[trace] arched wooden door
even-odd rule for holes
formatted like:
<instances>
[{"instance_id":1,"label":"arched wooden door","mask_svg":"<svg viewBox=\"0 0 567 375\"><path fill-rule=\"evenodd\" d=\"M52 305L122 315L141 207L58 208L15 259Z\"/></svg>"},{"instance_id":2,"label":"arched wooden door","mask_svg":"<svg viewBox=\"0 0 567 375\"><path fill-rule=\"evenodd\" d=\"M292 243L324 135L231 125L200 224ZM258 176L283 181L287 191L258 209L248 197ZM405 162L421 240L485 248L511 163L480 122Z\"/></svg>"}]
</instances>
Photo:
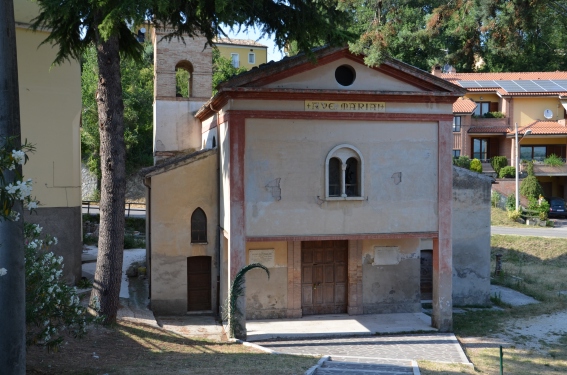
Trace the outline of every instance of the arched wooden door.
<instances>
[{"instance_id":1,"label":"arched wooden door","mask_svg":"<svg viewBox=\"0 0 567 375\"><path fill-rule=\"evenodd\" d=\"M195 256L187 258L187 311L198 311L211 310L211 256Z\"/></svg>"}]
</instances>

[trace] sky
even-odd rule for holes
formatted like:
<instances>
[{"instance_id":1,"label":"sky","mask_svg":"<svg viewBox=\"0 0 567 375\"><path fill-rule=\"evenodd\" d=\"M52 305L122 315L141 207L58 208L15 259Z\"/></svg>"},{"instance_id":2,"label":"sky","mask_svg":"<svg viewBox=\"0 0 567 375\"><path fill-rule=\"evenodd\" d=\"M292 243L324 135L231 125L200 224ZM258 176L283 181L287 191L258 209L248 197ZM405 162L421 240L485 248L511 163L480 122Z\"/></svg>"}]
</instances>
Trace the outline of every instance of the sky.
<instances>
[{"instance_id":1,"label":"sky","mask_svg":"<svg viewBox=\"0 0 567 375\"><path fill-rule=\"evenodd\" d=\"M276 47L274 42L271 38L267 37L261 39L257 39L260 37L260 32L255 29L249 29L248 32L242 31L239 33L232 32L225 29L226 33L230 38L243 39L251 39L256 41L261 44L268 46L267 52L268 54L268 61L279 61L284 57L284 53Z\"/></svg>"}]
</instances>

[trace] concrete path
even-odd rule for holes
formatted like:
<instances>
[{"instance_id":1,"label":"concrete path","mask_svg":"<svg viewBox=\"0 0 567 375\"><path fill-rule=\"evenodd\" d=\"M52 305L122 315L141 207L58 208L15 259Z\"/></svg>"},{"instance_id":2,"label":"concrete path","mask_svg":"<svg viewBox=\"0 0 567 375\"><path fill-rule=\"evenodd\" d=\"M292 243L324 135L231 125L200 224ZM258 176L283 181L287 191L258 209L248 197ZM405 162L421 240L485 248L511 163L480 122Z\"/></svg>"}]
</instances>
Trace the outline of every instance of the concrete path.
<instances>
[{"instance_id":1,"label":"concrete path","mask_svg":"<svg viewBox=\"0 0 567 375\"><path fill-rule=\"evenodd\" d=\"M567 238L567 227L550 228L536 227L532 227L526 226L526 228L508 227L495 226L491 226L491 234L513 235L522 236L549 237L563 238Z\"/></svg>"},{"instance_id":2,"label":"concrete path","mask_svg":"<svg viewBox=\"0 0 567 375\"><path fill-rule=\"evenodd\" d=\"M533 298L524 294L509 288L504 287L496 285L491 285L490 295L501 299L501 301L509 305L514 306L519 306L531 304L540 303L540 302Z\"/></svg>"},{"instance_id":3,"label":"concrete path","mask_svg":"<svg viewBox=\"0 0 567 375\"><path fill-rule=\"evenodd\" d=\"M378 363L388 363L392 360L405 360L407 365L410 361L424 360L438 362L470 364L454 334L450 333L434 333L430 334L412 334L385 336L375 336L351 338L328 338L316 340L294 340L263 342L257 342L257 344L280 353L304 355L329 355L335 361Z\"/></svg>"},{"instance_id":4,"label":"concrete path","mask_svg":"<svg viewBox=\"0 0 567 375\"><path fill-rule=\"evenodd\" d=\"M350 315L345 314L308 316L297 319L265 320L248 320L247 325L247 341L263 341L279 339L321 338L343 336L353 336L379 334L388 334L406 332L420 332L429 331L436 332L436 329L431 327L431 317L421 313L398 313L394 314Z\"/></svg>"}]
</instances>

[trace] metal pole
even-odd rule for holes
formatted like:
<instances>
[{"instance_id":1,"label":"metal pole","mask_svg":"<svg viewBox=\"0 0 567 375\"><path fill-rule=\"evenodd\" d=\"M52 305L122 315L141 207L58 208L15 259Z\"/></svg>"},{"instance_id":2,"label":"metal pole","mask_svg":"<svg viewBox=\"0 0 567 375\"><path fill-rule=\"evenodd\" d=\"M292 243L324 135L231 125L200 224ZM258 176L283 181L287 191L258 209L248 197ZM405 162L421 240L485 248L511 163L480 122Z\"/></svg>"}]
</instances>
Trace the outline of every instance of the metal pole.
<instances>
[{"instance_id":1,"label":"metal pole","mask_svg":"<svg viewBox=\"0 0 567 375\"><path fill-rule=\"evenodd\" d=\"M0 268L3 274L0 278L0 370L3 374L22 375L26 373L25 318L25 284L23 222L23 208L21 202L16 202L12 210L20 214L20 219L16 221L0 221ZM1 0L0 5L0 50L2 54L0 61L0 148L5 146L4 137L15 137L15 146L19 148L21 139L18 76L14 8L13 0ZM13 183L16 177L15 170L3 170L5 184ZM20 174L22 167L17 167Z\"/></svg>"},{"instance_id":2,"label":"metal pole","mask_svg":"<svg viewBox=\"0 0 567 375\"><path fill-rule=\"evenodd\" d=\"M503 349L501 345L500 348L500 375L503 375Z\"/></svg>"},{"instance_id":3,"label":"metal pole","mask_svg":"<svg viewBox=\"0 0 567 375\"><path fill-rule=\"evenodd\" d=\"M516 121L515 126L515 206L516 212L519 208L519 156L518 149L519 145L518 138L518 125Z\"/></svg>"}]
</instances>

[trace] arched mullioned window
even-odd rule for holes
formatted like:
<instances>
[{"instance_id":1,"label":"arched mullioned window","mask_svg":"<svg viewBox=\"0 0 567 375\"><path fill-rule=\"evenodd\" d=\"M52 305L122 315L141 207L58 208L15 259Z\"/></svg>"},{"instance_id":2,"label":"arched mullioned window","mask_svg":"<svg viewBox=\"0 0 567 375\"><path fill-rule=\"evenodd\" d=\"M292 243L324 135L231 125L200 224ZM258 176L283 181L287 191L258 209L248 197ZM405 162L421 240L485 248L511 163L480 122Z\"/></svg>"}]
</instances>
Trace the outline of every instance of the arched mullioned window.
<instances>
[{"instance_id":1,"label":"arched mullioned window","mask_svg":"<svg viewBox=\"0 0 567 375\"><path fill-rule=\"evenodd\" d=\"M178 63L175 67L176 77L176 97L182 97L187 98L192 97L192 88L193 66L189 61L183 60Z\"/></svg>"},{"instance_id":2,"label":"arched mullioned window","mask_svg":"<svg viewBox=\"0 0 567 375\"><path fill-rule=\"evenodd\" d=\"M207 221L206 216L204 212L201 208L196 208L191 217L191 243L207 243Z\"/></svg>"},{"instance_id":3,"label":"arched mullioned window","mask_svg":"<svg viewBox=\"0 0 567 375\"><path fill-rule=\"evenodd\" d=\"M363 159L360 151L353 146L344 144L335 147L328 153L325 165L326 187L325 185L326 198L337 198L362 197L364 184L363 167Z\"/></svg>"}]
</instances>

